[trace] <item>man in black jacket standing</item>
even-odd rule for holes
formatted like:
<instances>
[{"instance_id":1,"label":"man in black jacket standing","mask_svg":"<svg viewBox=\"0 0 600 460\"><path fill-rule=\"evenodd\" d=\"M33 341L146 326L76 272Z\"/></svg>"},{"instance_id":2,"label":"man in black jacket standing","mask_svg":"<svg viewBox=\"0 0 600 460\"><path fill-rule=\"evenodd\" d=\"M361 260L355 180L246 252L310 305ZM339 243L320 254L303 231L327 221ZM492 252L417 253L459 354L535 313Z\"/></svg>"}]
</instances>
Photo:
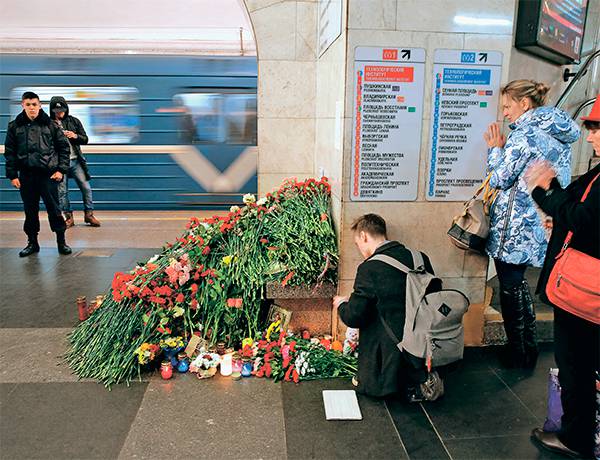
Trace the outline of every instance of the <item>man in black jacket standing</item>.
<instances>
[{"instance_id":1,"label":"man in black jacket standing","mask_svg":"<svg viewBox=\"0 0 600 460\"><path fill-rule=\"evenodd\" d=\"M58 251L62 254L71 254L71 248L65 243L65 223L62 217L58 201L58 184L66 173L69 165L69 143L60 129L41 108L41 104L38 95L32 92L25 92L22 96L23 111L8 125L5 143L6 176L15 188L19 189L24 206L25 217L24 230L28 237L28 244L19 254L20 258L39 252L40 248L37 237L40 229L39 214L39 201L41 197L46 207L51 230L56 233Z\"/></svg>"},{"instance_id":2,"label":"man in black jacket standing","mask_svg":"<svg viewBox=\"0 0 600 460\"><path fill-rule=\"evenodd\" d=\"M358 375L354 382L358 392L375 397L383 397L407 390L410 401L416 401L424 399L435 400L443 394L443 383L435 371L428 375L426 371L424 360L415 358L401 352L386 331L381 319L382 317L398 339L402 341L406 311L406 274L379 260L370 260L375 254L384 254L393 258L410 268L415 268L411 251L397 241L388 241L385 219L375 214L366 214L356 220L351 226L354 236L354 241L361 254L366 259L358 267L353 290L350 298L336 296L333 300L333 307L338 309L339 316L347 326L360 329L358 365ZM428 257L422 254L426 271L434 273Z\"/></svg>"},{"instance_id":3,"label":"man in black jacket standing","mask_svg":"<svg viewBox=\"0 0 600 460\"><path fill-rule=\"evenodd\" d=\"M68 195L68 178L74 178L81 192L84 206L84 222L93 227L100 227L100 223L93 213L93 206L92 191L89 181L91 178L88 167L80 146L88 143L88 137L82 124L79 119L69 114L69 107L64 97L60 96L53 96L50 102L50 111L52 119L59 125L68 139L70 146L70 163L68 171L65 178L59 185L59 199L61 208L64 214L67 228L73 227L74 223L73 213L71 207Z\"/></svg>"}]
</instances>

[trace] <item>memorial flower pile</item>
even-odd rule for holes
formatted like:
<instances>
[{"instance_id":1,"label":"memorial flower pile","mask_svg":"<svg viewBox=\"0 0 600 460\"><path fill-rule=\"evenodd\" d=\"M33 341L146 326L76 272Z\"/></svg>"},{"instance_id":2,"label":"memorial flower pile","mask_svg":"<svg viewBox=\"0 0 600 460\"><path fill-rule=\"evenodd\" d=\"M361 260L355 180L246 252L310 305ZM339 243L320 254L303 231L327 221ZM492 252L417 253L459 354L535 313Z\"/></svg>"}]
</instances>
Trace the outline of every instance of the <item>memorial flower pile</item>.
<instances>
[{"instance_id":1,"label":"memorial flower pile","mask_svg":"<svg viewBox=\"0 0 600 460\"><path fill-rule=\"evenodd\" d=\"M166 244L160 253L127 272L115 274L109 290L101 306L69 335L70 348L65 359L80 378L96 378L108 386L121 382L128 382L140 373L148 345L159 345L166 338L176 336L188 338L197 331L210 346L222 341L228 346L237 346L244 337L257 337L264 328L261 317L261 307L267 283L278 283L282 285L312 285L327 281L335 281L338 258L335 234L330 213L330 185L326 179L286 180L278 190L258 200L252 195L244 196L243 205L232 207L229 213L202 220L191 218L185 232L173 242Z\"/></svg>"},{"instance_id":2,"label":"memorial flower pile","mask_svg":"<svg viewBox=\"0 0 600 460\"><path fill-rule=\"evenodd\" d=\"M303 380L344 377L353 377L357 371L357 358L352 355L344 354L328 345L329 339L304 339L300 337L288 336L283 330L274 341L260 340L255 345L255 377L262 377L271 378L276 381L283 380L297 383Z\"/></svg>"}]
</instances>

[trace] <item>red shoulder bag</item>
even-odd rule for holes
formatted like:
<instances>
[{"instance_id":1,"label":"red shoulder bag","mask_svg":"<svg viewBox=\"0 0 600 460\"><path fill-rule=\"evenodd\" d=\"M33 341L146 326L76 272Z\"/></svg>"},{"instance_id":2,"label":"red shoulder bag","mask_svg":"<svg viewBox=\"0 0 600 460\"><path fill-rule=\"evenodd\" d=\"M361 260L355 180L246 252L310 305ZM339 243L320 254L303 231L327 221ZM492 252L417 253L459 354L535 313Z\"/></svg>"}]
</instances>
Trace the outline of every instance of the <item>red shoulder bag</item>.
<instances>
[{"instance_id":1,"label":"red shoulder bag","mask_svg":"<svg viewBox=\"0 0 600 460\"><path fill-rule=\"evenodd\" d=\"M548 298L554 305L579 317L600 325L600 260L584 253L569 247L574 232L569 231L566 237L561 251L556 257L556 262L550 275L546 287L546 294ZM592 179L581 198L580 203L584 202L593 184L600 174Z\"/></svg>"}]
</instances>

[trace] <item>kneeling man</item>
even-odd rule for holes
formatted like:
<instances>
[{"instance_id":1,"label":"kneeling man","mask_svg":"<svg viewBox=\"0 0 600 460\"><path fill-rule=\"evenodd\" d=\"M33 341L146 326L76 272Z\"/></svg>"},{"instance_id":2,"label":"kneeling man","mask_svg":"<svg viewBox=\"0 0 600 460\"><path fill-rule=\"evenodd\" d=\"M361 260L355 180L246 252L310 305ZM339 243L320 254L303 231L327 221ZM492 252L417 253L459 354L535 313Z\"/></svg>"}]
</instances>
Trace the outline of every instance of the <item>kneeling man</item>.
<instances>
[{"instance_id":1,"label":"kneeling man","mask_svg":"<svg viewBox=\"0 0 600 460\"><path fill-rule=\"evenodd\" d=\"M355 244L365 260L359 265L355 279L353 292L349 298L336 296L333 301L334 308L338 309L339 316L347 326L360 329L358 368L358 375L354 382L359 393L377 397L384 397L398 392L407 393L409 400L416 401L425 399L432 400L441 396L443 392L443 383L436 372L427 375L424 361L399 350L394 341L386 331L384 323L391 329L398 339L402 340L405 320L406 274L379 260L370 260L375 254L383 254L392 257L408 267L415 268L410 250L397 241L388 241L385 219L375 214L366 214L356 220L352 225ZM433 269L427 256L422 254L426 271L433 273Z\"/></svg>"}]
</instances>

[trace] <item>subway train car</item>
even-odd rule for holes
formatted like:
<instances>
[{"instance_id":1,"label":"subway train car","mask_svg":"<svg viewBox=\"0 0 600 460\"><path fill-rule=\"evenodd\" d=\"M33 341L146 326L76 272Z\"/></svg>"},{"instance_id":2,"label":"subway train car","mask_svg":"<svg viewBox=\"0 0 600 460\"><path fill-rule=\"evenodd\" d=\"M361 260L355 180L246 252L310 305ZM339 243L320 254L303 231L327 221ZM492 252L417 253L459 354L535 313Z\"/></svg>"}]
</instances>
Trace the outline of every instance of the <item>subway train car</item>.
<instances>
[{"instance_id":1,"label":"subway train car","mask_svg":"<svg viewBox=\"0 0 600 460\"><path fill-rule=\"evenodd\" d=\"M61 95L68 100L70 113L82 121L89 137L89 144L83 149L91 170L95 209L222 209L239 202L243 193L257 193L256 107L257 67L256 57L212 57L145 55L20 55L0 54L0 139L3 153L7 124L21 111L20 100L23 92L28 90L38 93L45 111L52 96ZM0 187L0 210L17 210L22 208L18 192L5 179ZM70 179L70 199L76 209L81 209L81 195L75 183ZM0 159L4 177L4 155Z\"/></svg>"}]
</instances>

